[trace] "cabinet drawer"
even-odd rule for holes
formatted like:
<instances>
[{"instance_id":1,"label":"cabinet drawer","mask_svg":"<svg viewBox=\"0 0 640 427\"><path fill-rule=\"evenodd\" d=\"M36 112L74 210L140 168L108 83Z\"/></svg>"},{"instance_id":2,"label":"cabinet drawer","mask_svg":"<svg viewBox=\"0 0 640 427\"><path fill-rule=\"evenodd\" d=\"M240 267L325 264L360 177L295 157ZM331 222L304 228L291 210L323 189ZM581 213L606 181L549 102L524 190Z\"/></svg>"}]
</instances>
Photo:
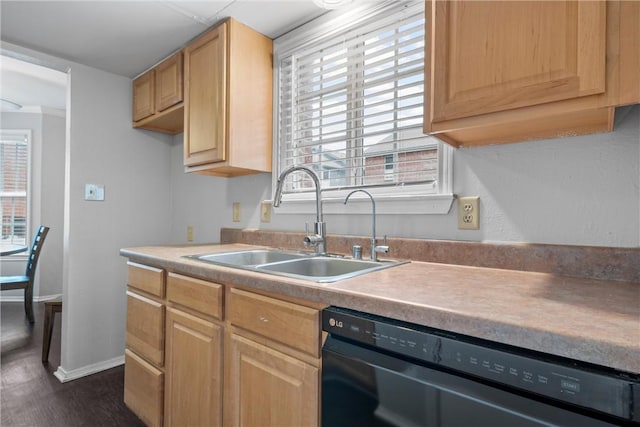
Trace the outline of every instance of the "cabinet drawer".
<instances>
[{"instance_id":1,"label":"cabinet drawer","mask_svg":"<svg viewBox=\"0 0 640 427\"><path fill-rule=\"evenodd\" d=\"M172 302L182 305L218 319L222 319L223 286L218 284L169 272L167 280L167 299Z\"/></svg>"},{"instance_id":2,"label":"cabinet drawer","mask_svg":"<svg viewBox=\"0 0 640 427\"><path fill-rule=\"evenodd\" d=\"M231 289L229 294L228 309L228 319L235 325L261 335L312 355L318 358L320 353L320 335L319 311L315 309L248 292L236 289Z\"/></svg>"},{"instance_id":3,"label":"cabinet drawer","mask_svg":"<svg viewBox=\"0 0 640 427\"><path fill-rule=\"evenodd\" d=\"M126 345L141 356L157 366L162 366L164 361L164 337L165 309L164 305L152 300L131 292L127 292L127 314L126 337Z\"/></svg>"},{"instance_id":4,"label":"cabinet drawer","mask_svg":"<svg viewBox=\"0 0 640 427\"><path fill-rule=\"evenodd\" d=\"M131 262L128 262L128 282L129 286L133 287L157 296L163 299L165 291L165 281L164 270L139 264Z\"/></svg>"},{"instance_id":5,"label":"cabinet drawer","mask_svg":"<svg viewBox=\"0 0 640 427\"><path fill-rule=\"evenodd\" d=\"M163 394L164 374L160 371L139 357L130 350L126 349L125 356L124 402L138 417L144 421L147 426L162 426L163 422Z\"/></svg>"}]
</instances>

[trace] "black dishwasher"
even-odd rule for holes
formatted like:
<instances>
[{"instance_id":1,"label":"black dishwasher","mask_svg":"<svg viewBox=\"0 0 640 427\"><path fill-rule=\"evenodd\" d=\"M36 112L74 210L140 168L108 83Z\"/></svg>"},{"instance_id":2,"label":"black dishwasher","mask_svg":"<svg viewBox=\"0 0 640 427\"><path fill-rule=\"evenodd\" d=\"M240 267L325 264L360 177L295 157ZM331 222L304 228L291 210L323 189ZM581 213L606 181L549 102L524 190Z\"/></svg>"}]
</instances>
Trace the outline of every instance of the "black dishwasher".
<instances>
[{"instance_id":1,"label":"black dishwasher","mask_svg":"<svg viewBox=\"0 0 640 427\"><path fill-rule=\"evenodd\" d=\"M482 340L337 307L329 307L323 311L323 328L329 335L322 349L322 427L333 427L504 426L575 426L640 425L640 376Z\"/></svg>"}]
</instances>

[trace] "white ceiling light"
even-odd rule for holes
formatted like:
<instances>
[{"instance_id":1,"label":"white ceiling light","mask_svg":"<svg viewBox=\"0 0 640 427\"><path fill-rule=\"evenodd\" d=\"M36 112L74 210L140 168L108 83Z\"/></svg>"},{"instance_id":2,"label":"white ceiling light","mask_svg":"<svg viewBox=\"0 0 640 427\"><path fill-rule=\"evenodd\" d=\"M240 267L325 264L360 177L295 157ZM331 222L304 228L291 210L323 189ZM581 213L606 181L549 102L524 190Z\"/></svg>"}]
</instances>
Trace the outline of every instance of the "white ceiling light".
<instances>
[{"instance_id":1,"label":"white ceiling light","mask_svg":"<svg viewBox=\"0 0 640 427\"><path fill-rule=\"evenodd\" d=\"M314 3L318 6L325 9L336 9L341 7L347 4L352 2L354 0L313 0Z\"/></svg>"},{"instance_id":2,"label":"white ceiling light","mask_svg":"<svg viewBox=\"0 0 640 427\"><path fill-rule=\"evenodd\" d=\"M8 100L3 98L0 98L0 111L11 111L20 110L23 106L19 104Z\"/></svg>"}]
</instances>

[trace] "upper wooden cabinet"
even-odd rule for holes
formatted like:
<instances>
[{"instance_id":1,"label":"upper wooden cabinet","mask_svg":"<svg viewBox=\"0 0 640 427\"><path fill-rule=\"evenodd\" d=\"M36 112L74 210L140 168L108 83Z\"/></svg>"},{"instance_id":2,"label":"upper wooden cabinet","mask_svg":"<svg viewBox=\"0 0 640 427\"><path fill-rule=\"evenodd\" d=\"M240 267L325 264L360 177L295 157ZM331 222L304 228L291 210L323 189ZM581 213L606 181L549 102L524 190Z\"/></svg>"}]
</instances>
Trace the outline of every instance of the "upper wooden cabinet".
<instances>
[{"instance_id":1,"label":"upper wooden cabinet","mask_svg":"<svg viewBox=\"0 0 640 427\"><path fill-rule=\"evenodd\" d=\"M640 2L624 1L455 1L431 0L426 6L425 57L425 112L424 131L435 135L454 146L474 146L598 132L612 130L614 106L629 103L640 102L640 33Z\"/></svg>"},{"instance_id":2,"label":"upper wooden cabinet","mask_svg":"<svg viewBox=\"0 0 640 427\"><path fill-rule=\"evenodd\" d=\"M229 18L185 47L185 116L184 139L184 163L186 171L221 176L232 176L271 171L272 111L272 40Z\"/></svg>"},{"instance_id":3,"label":"upper wooden cabinet","mask_svg":"<svg viewBox=\"0 0 640 427\"><path fill-rule=\"evenodd\" d=\"M183 90L183 53L180 51L165 60L133 81L133 127L175 134L182 132L184 125Z\"/></svg>"},{"instance_id":4,"label":"upper wooden cabinet","mask_svg":"<svg viewBox=\"0 0 640 427\"><path fill-rule=\"evenodd\" d=\"M155 110L155 73L153 69L136 78L133 82L133 106L132 111L133 115L134 127L136 122L146 118L154 114Z\"/></svg>"},{"instance_id":5,"label":"upper wooden cabinet","mask_svg":"<svg viewBox=\"0 0 640 427\"><path fill-rule=\"evenodd\" d=\"M178 52L155 67L155 74L156 112L161 112L183 101L183 52Z\"/></svg>"}]
</instances>

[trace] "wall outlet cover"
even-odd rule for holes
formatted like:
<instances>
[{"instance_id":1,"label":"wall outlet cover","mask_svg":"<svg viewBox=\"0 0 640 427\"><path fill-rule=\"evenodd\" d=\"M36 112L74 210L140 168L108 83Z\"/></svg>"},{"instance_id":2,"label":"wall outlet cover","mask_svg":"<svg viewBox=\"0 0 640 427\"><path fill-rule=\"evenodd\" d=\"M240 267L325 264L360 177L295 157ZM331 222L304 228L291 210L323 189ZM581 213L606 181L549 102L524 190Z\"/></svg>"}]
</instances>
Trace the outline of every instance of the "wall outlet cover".
<instances>
[{"instance_id":1,"label":"wall outlet cover","mask_svg":"<svg viewBox=\"0 0 640 427\"><path fill-rule=\"evenodd\" d=\"M261 222L265 223L269 223L270 222L271 214L271 203L269 202L263 201L261 204L261 211L260 209L261 215Z\"/></svg>"},{"instance_id":2,"label":"wall outlet cover","mask_svg":"<svg viewBox=\"0 0 640 427\"><path fill-rule=\"evenodd\" d=\"M472 197L459 197L457 203L457 207L458 229L471 230L479 230L479 196L474 196Z\"/></svg>"},{"instance_id":3,"label":"wall outlet cover","mask_svg":"<svg viewBox=\"0 0 640 427\"><path fill-rule=\"evenodd\" d=\"M238 202L234 202L232 205L232 221L235 222L240 222L240 203Z\"/></svg>"}]
</instances>

